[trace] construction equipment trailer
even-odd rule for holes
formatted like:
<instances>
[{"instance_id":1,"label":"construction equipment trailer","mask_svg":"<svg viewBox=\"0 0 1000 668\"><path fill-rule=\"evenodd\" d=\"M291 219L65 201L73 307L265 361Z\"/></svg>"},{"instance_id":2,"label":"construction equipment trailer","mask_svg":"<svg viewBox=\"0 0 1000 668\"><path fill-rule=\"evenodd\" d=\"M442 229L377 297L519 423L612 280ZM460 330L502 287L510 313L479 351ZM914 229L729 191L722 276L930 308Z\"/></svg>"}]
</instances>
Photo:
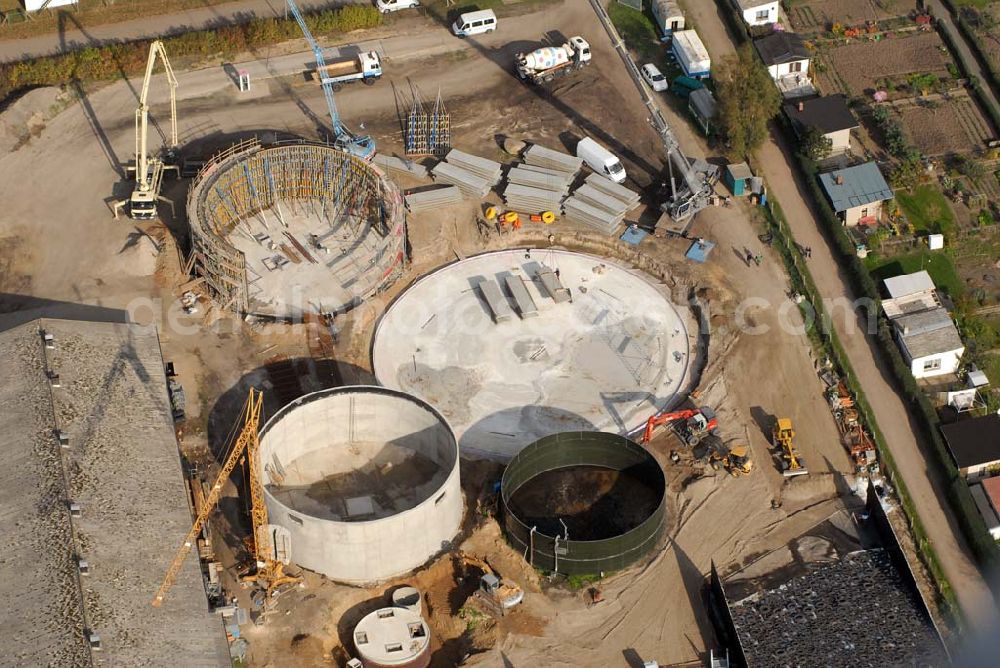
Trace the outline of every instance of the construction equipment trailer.
<instances>
[{"instance_id":1,"label":"construction equipment trailer","mask_svg":"<svg viewBox=\"0 0 1000 668\"><path fill-rule=\"evenodd\" d=\"M663 117L656 102L650 93L637 67L628 52L621 37L612 23L609 16L599 0L590 0L594 10L610 37L650 115L648 120L659 135L667 160L668 180L664 185L663 200L660 206L663 215L656 225L656 232L682 235L686 232L696 213L710 205L714 196L714 187L719 178L719 168L701 159L693 160L684 155L676 137Z\"/></svg>"},{"instance_id":2,"label":"construction equipment trailer","mask_svg":"<svg viewBox=\"0 0 1000 668\"><path fill-rule=\"evenodd\" d=\"M368 135L356 135L345 127L341 121L334 98L334 88L344 83L335 76L326 75L328 68L321 48L313 36L295 0L286 0L287 4L293 15L316 60L316 73L319 78L332 124L332 130L334 137L334 147L366 160L370 160L374 155L376 148L374 139ZM381 76L381 65L379 60L378 67L378 75Z\"/></svg>"},{"instance_id":3,"label":"construction equipment trailer","mask_svg":"<svg viewBox=\"0 0 1000 668\"><path fill-rule=\"evenodd\" d=\"M152 602L155 607L160 606L180 571L185 559L192 548L211 514L217 506L229 476L240 462L245 462L249 481L248 489L251 503L252 537L252 556L254 560L250 574L243 578L243 583L255 585L261 595L250 598L270 599L281 585L297 583L301 578L284 573L284 566L288 563L289 555L274 539L271 533L278 529L269 524L258 457L260 420L263 398L262 391L251 388L241 414L243 423L241 431L229 449L228 455L209 493L205 498L190 530L176 553Z\"/></svg>"},{"instance_id":4,"label":"construction equipment trailer","mask_svg":"<svg viewBox=\"0 0 1000 668\"><path fill-rule=\"evenodd\" d=\"M162 41L156 40L150 44L145 74L135 115L135 164L127 169L135 171L135 183L133 191L128 201L128 217L137 220L149 220L157 217L157 203L161 201L170 202L159 194L165 171L172 170L179 175L179 169L175 162L178 140L176 102L176 90L178 83L169 61ZM153 73L158 58L162 61L167 79L170 99L170 133L169 142L160 156L149 156L147 141L149 118L148 96ZM121 205L115 204L115 217Z\"/></svg>"}]
</instances>

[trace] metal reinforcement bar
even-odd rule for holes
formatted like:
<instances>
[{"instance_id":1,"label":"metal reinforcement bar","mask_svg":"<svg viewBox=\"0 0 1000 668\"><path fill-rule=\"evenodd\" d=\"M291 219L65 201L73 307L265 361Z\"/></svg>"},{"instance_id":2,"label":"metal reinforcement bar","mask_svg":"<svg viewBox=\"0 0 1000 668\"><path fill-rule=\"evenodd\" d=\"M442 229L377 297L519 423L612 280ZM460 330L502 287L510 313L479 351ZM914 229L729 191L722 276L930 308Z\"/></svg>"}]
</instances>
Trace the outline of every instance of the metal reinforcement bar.
<instances>
[{"instance_id":1,"label":"metal reinforcement bar","mask_svg":"<svg viewBox=\"0 0 1000 668\"><path fill-rule=\"evenodd\" d=\"M194 256L193 273L203 278L213 298L225 308L244 313L253 312L244 253L226 239L246 220L287 200L306 200L316 202L331 223L347 217L370 222L381 238L371 254L370 266L360 267L348 280L360 286L367 297L392 281L402 268L405 233L404 199L379 168L327 144L301 141L280 142L264 146L255 138L238 143L210 159L191 184L187 204Z\"/></svg>"},{"instance_id":2,"label":"metal reinforcement bar","mask_svg":"<svg viewBox=\"0 0 1000 668\"><path fill-rule=\"evenodd\" d=\"M665 477L657 461L640 446L626 438L615 434L600 432L565 432L544 437L525 447L511 460L504 472L501 483L501 498L508 541L536 568L568 575L586 575L622 569L638 560L657 544L665 527ZM510 506L511 498L520 487L542 473L575 466L595 466L619 471L640 469L650 485L656 486L659 496L658 504L648 517L632 529L612 538L591 541L565 540L561 537L547 535L528 525L515 514Z\"/></svg>"}]
</instances>

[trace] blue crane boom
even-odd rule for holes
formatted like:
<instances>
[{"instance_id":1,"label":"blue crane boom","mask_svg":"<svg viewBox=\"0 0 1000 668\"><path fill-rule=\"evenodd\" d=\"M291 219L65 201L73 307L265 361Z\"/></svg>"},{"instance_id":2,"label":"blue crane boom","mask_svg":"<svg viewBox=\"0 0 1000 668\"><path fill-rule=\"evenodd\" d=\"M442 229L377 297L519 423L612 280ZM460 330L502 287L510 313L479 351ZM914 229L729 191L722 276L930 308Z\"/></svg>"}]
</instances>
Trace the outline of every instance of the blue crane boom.
<instances>
[{"instance_id":1,"label":"blue crane boom","mask_svg":"<svg viewBox=\"0 0 1000 668\"><path fill-rule=\"evenodd\" d=\"M316 60L317 74L320 78L322 87L332 124L332 128L336 147L364 159L368 159L375 153L375 140L369 135L356 135L347 129L341 121L334 98L332 83L325 78L326 65L322 50L313 36L295 0L285 0L300 28L312 51Z\"/></svg>"}]
</instances>

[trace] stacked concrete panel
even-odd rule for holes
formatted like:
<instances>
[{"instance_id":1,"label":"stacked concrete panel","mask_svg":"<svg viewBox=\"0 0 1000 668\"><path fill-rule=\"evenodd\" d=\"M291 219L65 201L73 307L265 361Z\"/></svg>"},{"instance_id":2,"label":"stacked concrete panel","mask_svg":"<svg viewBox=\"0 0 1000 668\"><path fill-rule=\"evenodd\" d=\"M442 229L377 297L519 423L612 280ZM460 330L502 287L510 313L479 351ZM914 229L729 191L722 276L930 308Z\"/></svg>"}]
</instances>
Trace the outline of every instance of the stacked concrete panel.
<instances>
[{"instance_id":1,"label":"stacked concrete panel","mask_svg":"<svg viewBox=\"0 0 1000 668\"><path fill-rule=\"evenodd\" d=\"M510 274L505 279L507 287L515 301L519 314L522 319L532 318L538 316L537 306L529 293L521 276Z\"/></svg>"},{"instance_id":2,"label":"stacked concrete panel","mask_svg":"<svg viewBox=\"0 0 1000 668\"><path fill-rule=\"evenodd\" d=\"M508 184L503 193L504 201L509 208L517 211L539 213L546 211L559 211L564 196L563 192L525 186L517 184Z\"/></svg>"},{"instance_id":3,"label":"stacked concrete panel","mask_svg":"<svg viewBox=\"0 0 1000 668\"><path fill-rule=\"evenodd\" d=\"M553 150L537 144L532 144L523 154L524 162L528 164L574 174L578 172L582 165L583 159Z\"/></svg>"},{"instance_id":4,"label":"stacked concrete panel","mask_svg":"<svg viewBox=\"0 0 1000 668\"><path fill-rule=\"evenodd\" d=\"M633 209L639 204L640 196L639 194L600 175L591 173L586 179L586 184L622 202L627 205L626 211Z\"/></svg>"},{"instance_id":5,"label":"stacked concrete panel","mask_svg":"<svg viewBox=\"0 0 1000 668\"><path fill-rule=\"evenodd\" d=\"M489 180L485 179L470 171L447 162L437 164L431 171L435 181L456 186L465 196L480 199L486 196L493 184Z\"/></svg>"},{"instance_id":6,"label":"stacked concrete panel","mask_svg":"<svg viewBox=\"0 0 1000 668\"><path fill-rule=\"evenodd\" d=\"M472 173L488 182L491 186L496 185L500 181L501 175L501 164L497 162L466 153L453 148L448 153L445 160L450 164Z\"/></svg>"},{"instance_id":7,"label":"stacked concrete panel","mask_svg":"<svg viewBox=\"0 0 1000 668\"><path fill-rule=\"evenodd\" d=\"M573 174L551 170L547 170L549 173L528 169L519 166L511 169L507 175L508 184L515 184L558 192L562 195L566 195L573 180Z\"/></svg>"},{"instance_id":8,"label":"stacked concrete panel","mask_svg":"<svg viewBox=\"0 0 1000 668\"><path fill-rule=\"evenodd\" d=\"M513 316L513 312L497 284L493 279L484 279L478 283L478 287L487 303L490 309L492 318L496 324L498 323L510 320Z\"/></svg>"},{"instance_id":9,"label":"stacked concrete panel","mask_svg":"<svg viewBox=\"0 0 1000 668\"><path fill-rule=\"evenodd\" d=\"M572 298L569 290L563 286L560 279L551 268L545 267L538 272L538 276L549 295L553 299L555 303L560 303L568 301Z\"/></svg>"},{"instance_id":10,"label":"stacked concrete panel","mask_svg":"<svg viewBox=\"0 0 1000 668\"><path fill-rule=\"evenodd\" d=\"M565 217L610 235L612 234L624 218L624 212L615 213L594 205L587 201L574 195L563 202L563 212Z\"/></svg>"},{"instance_id":11,"label":"stacked concrete panel","mask_svg":"<svg viewBox=\"0 0 1000 668\"><path fill-rule=\"evenodd\" d=\"M462 200L462 193L455 185L448 185L438 188L413 193L405 195L405 201L409 211L414 212L432 209L441 206L458 202Z\"/></svg>"}]
</instances>

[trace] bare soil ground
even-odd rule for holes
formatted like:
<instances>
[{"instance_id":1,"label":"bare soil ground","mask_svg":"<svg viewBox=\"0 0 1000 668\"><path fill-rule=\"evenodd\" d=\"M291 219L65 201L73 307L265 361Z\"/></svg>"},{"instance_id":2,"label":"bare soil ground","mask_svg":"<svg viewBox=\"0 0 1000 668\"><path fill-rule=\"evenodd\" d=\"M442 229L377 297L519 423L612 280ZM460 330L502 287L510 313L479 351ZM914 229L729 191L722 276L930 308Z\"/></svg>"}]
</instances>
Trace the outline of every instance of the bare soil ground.
<instances>
[{"instance_id":1,"label":"bare soil ground","mask_svg":"<svg viewBox=\"0 0 1000 668\"><path fill-rule=\"evenodd\" d=\"M712 559L727 572L792 539L842 505L852 468L827 407L798 309L788 297L787 279L778 258L756 238L763 229L750 205L708 209L699 215L692 234L718 243L707 264L688 263L683 256L690 241L649 238L637 248L559 220L553 227L529 226L510 236L482 235L474 222L480 202L464 203L410 217L411 265L393 288L335 322L340 331L335 350L337 382L370 382L370 336L380 309L422 274L460 256L499 247L552 245L616 258L651 273L677 301L699 298L709 327L709 365L702 378L700 401L717 409L725 441L749 443L756 470L743 479L689 465L668 465L670 544L644 562L601 583L606 602L588 608L584 593L540 582L519 556L510 552L490 522L471 532L464 548L489 558L494 567L529 591L524 609L494 627L462 609L468 582L460 582L450 558L438 560L406 580L425 590L438 665L453 666L464 652L493 648L481 657L485 665L620 664L625 649L666 664L693 661L716 643L700 597L702 581ZM112 219L103 198L128 191L117 171L132 149L134 94L121 82L101 90L44 122L15 150L0 156L0 169L9 174L46 174L46 178L0 179L0 243L6 251L1 288L21 299L90 302L129 309L160 324L165 359L174 361L187 391L190 420L182 427L185 452L204 465L211 463L219 429L231 426L247 384L275 380L265 366L278 356L302 374L293 384L301 392L317 389L324 382L314 361L314 332L304 325L248 326L202 301L196 314L186 315L177 307L175 289L183 280L175 239L162 235L156 274L127 250L136 231L183 236L184 225L164 212L165 222L139 226ZM659 180L663 157L635 92L591 13L568 3L524 18L523 35L550 29L591 36L595 65L547 90L520 85L509 73L509 53L525 43L399 65L379 86L346 90L337 97L342 114L354 125L362 118L385 154L401 152L395 93L413 79L426 95L441 86L451 112L455 146L484 157L509 160L497 146L498 134L531 139L556 148L570 148L575 138L589 133L624 158L635 189ZM381 601L386 588L345 588L307 573L306 588L286 593L266 626L247 629L254 665L327 665L360 615ZM223 145L244 133L279 130L314 137L324 100L314 87L283 81L259 82L255 98L244 101L232 91L207 91L181 99L181 135L197 145ZM771 417L791 416L810 476L788 480L783 478L766 442ZM229 496L217 525L229 546L219 548L231 578L241 549L241 503ZM463 461L463 480L472 517L478 492L496 474ZM669 121L694 156L706 151L687 121L664 109ZM663 462L676 444L658 439L653 448ZM745 249L764 255L763 266L744 263ZM183 182L167 194L183 203Z\"/></svg>"},{"instance_id":2,"label":"bare soil ground","mask_svg":"<svg viewBox=\"0 0 1000 668\"><path fill-rule=\"evenodd\" d=\"M858 25L869 21L907 15L916 8L917 0L794 0L788 4L787 13L793 26L797 32L806 33L828 31L835 22L846 26Z\"/></svg>"},{"instance_id":3,"label":"bare soil ground","mask_svg":"<svg viewBox=\"0 0 1000 668\"><path fill-rule=\"evenodd\" d=\"M877 41L862 40L823 49L819 56L822 69L818 74L818 81L826 95L838 92L854 96L871 93L887 78L898 82L913 73L931 73L945 78L949 77L947 66L952 61L939 35L935 32L924 32L902 37L895 33L886 33L893 36Z\"/></svg>"},{"instance_id":4,"label":"bare soil ground","mask_svg":"<svg viewBox=\"0 0 1000 668\"><path fill-rule=\"evenodd\" d=\"M976 104L965 92L943 99L939 96L933 96L929 99L917 99L895 104L894 109L912 143L925 155L934 156L971 153L986 148L986 142L994 138L989 122L983 115Z\"/></svg>"}]
</instances>

